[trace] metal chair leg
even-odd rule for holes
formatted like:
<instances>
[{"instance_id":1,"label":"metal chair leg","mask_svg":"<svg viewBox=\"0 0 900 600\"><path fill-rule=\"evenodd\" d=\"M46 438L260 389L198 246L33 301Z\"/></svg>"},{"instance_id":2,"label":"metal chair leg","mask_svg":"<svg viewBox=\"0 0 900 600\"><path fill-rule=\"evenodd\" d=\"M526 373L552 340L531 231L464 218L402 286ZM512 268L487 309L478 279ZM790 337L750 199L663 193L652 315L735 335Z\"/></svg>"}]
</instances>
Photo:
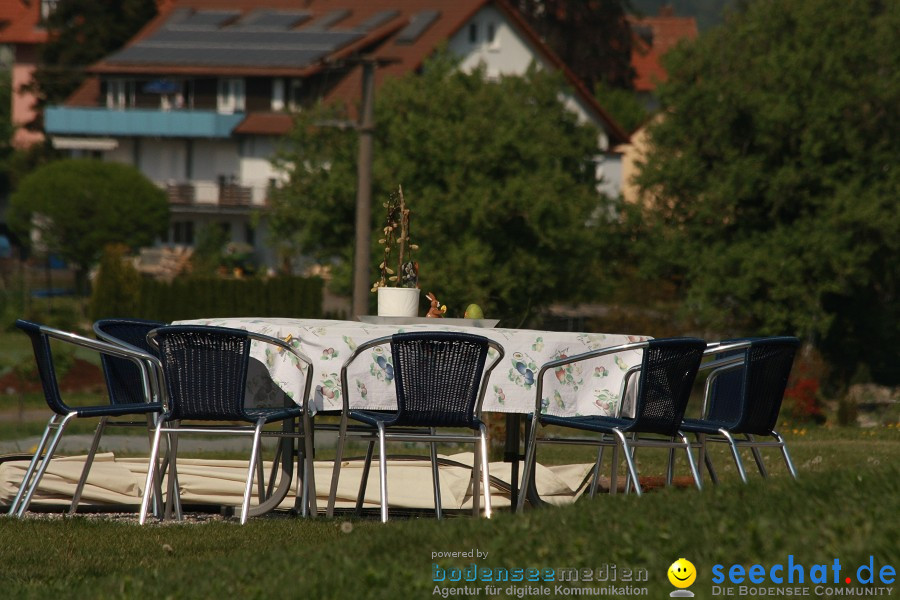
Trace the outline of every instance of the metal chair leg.
<instances>
[{"instance_id":1,"label":"metal chair leg","mask_svg":"<svg viewBox=\"0 0 900 600\"><path fill-rule=\"evenodd\" d=\"M371 440L368 444L364 462L363 472L362 472L355 511L356 516L361 516L370 470L374 449L375 442Z\"/></svg>"},{"instance_id":2,"label":"metal chair leg","mask_svg":"<svg viewBox=\"0 0 900 600\"><path fill-rule=\"evenodd\" d=\"M57 419L62 416L54 414L49 420L45 428L41 439L30 462L23 480L20 484L16 495L14 498L7 514L11 516L16 514L20 502L30 484L31 478L39 461L41 456L44 452L49 436L51 430L57 426Z\"/></svg>"},{"instance_id":3,"label":"metal chair leg","mask_svg":"<svg viewBox=\"0 0 900 600\"><path fill-rule=\"evenodd\" d=\"M617 440L613 447L612 464L610 478L610 489L609 494L616 494L618 491L618 479L619 445Z\"/></svg>"},{"instance_id":4,"label":"metal chair leg","mask_svg":"<svg viewBox=\"0 0 900 600\"><path fill-rule=\"evenodd\" d=\"M772 435L777 441L780 445L781 451L787 467L793 479L797 480L797 473L792 461L789 455L785 442L781 435L773 430Z\"/></svg>"},{"instance_id":5,"label":"metal chair leg","mask_svg":"<svg viewBox=\"0 0 900 600\"><path fill-rule=\"evenodd\" d=\"M673 485L674 471L675 453L675 449L674 445L676 441L674 435L671 439L673 446L669 449L666 476L666 486L669 487ZM688 448L690 452L690 447L688 444Z\"/></svg>"},{"instance_id":6,"label":"metal chair leg","mask_svg":"<svg viewBox=\"0 0 900 600\"><path fill-rule=\"evenodd\" d=\"M589 497L594 499L599 483L599 478L603 455L605 448L602 444L598 450L598 455L593 472L592 481L589 493ZM606 434L601 434L601 441L605 441Z\"/></svg>"},{"instance_id":7,"label":"metal chair leg","mask_svg":"<svg viewBox=\"0 0 900 600\"><path fill-rule=\"evenodd\" d=\"M151 446L149 464L140 511L139 524L143 525L146 521L151 493L150 490L153 489L154 477L157 472L156 468L158 457L159 445L163 424L162 418L157 424L153 439Z\"/></svg>"},{"instance_id":8,"label":"metal chair leg","mask_svg":"<svg viewBox=\"0 0 900 600\"><path fill-rule=\"evenodd\" d=\"M478 517L480 512L481 494L480 485L480 476L481 454L480 447L476 441L473 452L472 485L472 511L473 517Z\"/></svg>"},{"instance_id":9,"label":"metal chair leg","mask_svg":"<svg viewBox=\"0 0 900 600\"><path fill-rule=\"evenodd\" d=\"M633 448L629 448L628 442L626 437L622 431L618 429L613 429L614 434L618 437L623 449L629 474L633 482L635 492L638 496L642 496L642 492L636 468L633 460L632 453Z\"/></svg>"},{"instance_id":10,"label":"metal chair leg","mask_svg":"<svg viewBox=\"0 0 900 600\"><path fill-rule=\"evenodd\" d=\"M440 471L437 459L437 449L436 442L431 442L429 445L433 480L434 496L434 500L436 516L438 520L442 519L442 503L440 485ZM433 437L436 432L436 428L430 428L430 433Z\"/></svg>"},{"instance_id":11,"label":"metal chair leg","mask_svg":"<svg viewBox=\"0 0 900 600\"><path fill-rule=\"evenodd\" d=\"M330 518L333 517L337 491L345 442L346 442L347 426L347 416L342 414L339 426L337 442L335 452L329 497L325 515Z\"/></svg>"},{"instance_id":12,"label":"metal chair leg","mask_svg":"<svg viewBox=\"0 0 900 600\"><path fill-rule=\"evenodd\" d=\"M385 432L384 423L378 422L379 462L381 502L381 520L386 523L388 519L388 502L387 479L387 462Z\"/></svg>"},{"instance_id":13,"label":"metal chair leg","mask_svg":"<svg viewBox=\"0 0 900 600\"><path fill-rule=\"evenodd\" d=\"M254 431L250 461L243 499L240 521L241 525L246 523L249 514L250 500L252 493L253 481L259 454L260 439L262 429L265 424L265 419L259 419L256 424Z\"/></svg>"},{"instance_id":14,"label":"metal chair leg","mask_svg":"<svg viewBox=\"0 0 900 600\"><path fill-rule=\"evenodd\" d=\"M73 495L73 499L70 505L69 514L71 515L75 514L91 467L99 444L100 439L105 428L108 417L101 417L99 421L93 437L91 446L84 465L80 478Z\"/></svg>"},{"instance_id":15,"label":"metal chair leg","mask_svg":"<svg viewBox=\"0 0 900 600\"><path fill-rule=\"evenodd\" d=\"M178 435L176 431L169 431L167 434L167 442L169 447L170 453L168 468L166 503L164 514L164 519L172 518L174 516L176 520L181 521L183 516L181 512L179 487L178 483L177 470ZM178 421L169 424L173 429L177 429L179 425Z\"/></svg>"},{"instance_id":16,"label":"metal chair leg","mask_svg":"<svg viewBox=\"0 0 900 600\"><path fill-rule=\"evenodd\" d=\"M59 429L47 447L44 457L34 476L33 480L21 502L17 515L21 519L29 507L33 495L36 491L43 476L48 468L53 455L64 432L66 427L72 418L76 416L76 413L70 413L65 416L59 424Z\"/></svg>"},{"instance_id":17,"label":"metal chair leg","mask_svg":"<svg viewBox=\"0 0 900 600\"><path fill-rule=\"evenodd\" d=\"M768 474L762 458L761 453L758 447L754 445L755 439L753 435L747 433L746 437L751 443L750 448L755 461L758 468L763 478L768 478Z\"/></svg>"},{"instance_id":18,"label":"metal chair leg","mask_svg":"<svg viewBox=\"0 0 900 600\"><path fill-rule=\"evenodd\" d=\"M484 481L485 517L490 519L492 515L491 497L490 490L489 461L488 454L487 433L485 425L483 423L480 425L481 465L482 474Z\"/></svg>"},{"instance_id":19,"label":"metal chair leg","mask_svg":"<svg viewBox=\"0 0 900 600\"><path fill-rule=\"evenodd\" d=\"M727 430L723 429L719 429L720 433L725 437L730 446L737 469L743 483L747 483L747 477L739 454L739 450L733 438Z\"/></svg>"},{"instance_id":20,"label":"metal chair leg","mask_svg":"<svg viewBox=\"0 0 900 600\"><path fill-rule=\"evenodd\" d=\"M698 490L702 490L702 483L697 465L692 454L690 441L688 439L683 433L679 431L678 434L680 436L687 455L689 466ZM670 452L670 453L674 452L674 447Z\"/></svg>"},{"instance_id":21,"label":"metal chair leg","mask_svg":"<svg viewBox=\"0 0 900 600\"><path fill-rule=\"evenodd\" d=\"M314 430L311 416L309 411L304 411L301 420L303 431L303 439L305 458L306 463L304 484L307 491L307 497L309 505L310 516L314 518L318 516L317 497L317 490L315 482L314 451L313 439L314 437Z\"/></svg>"}]
</instances>

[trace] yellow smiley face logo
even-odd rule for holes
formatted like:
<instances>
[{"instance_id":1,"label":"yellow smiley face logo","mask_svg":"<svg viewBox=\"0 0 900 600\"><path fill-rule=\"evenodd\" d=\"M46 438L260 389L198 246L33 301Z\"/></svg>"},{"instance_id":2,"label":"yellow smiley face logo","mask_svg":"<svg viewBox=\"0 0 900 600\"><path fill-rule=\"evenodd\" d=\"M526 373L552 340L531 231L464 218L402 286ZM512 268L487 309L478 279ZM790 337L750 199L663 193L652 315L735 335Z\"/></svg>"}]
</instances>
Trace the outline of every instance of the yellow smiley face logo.
<instances>
[{"instance_id":1,"label":"yellow smiley face logo","mask_svg":"<svg viewBox=\"0 0 900 600\"><path fill-rule=\"evenodd\" d=\"M684 558L680 558L670 566L668 573L668 577L671 584L677 588L686 588L692 585L695 581L697 572L693 564Z\"/></svg>"}]
</instances>

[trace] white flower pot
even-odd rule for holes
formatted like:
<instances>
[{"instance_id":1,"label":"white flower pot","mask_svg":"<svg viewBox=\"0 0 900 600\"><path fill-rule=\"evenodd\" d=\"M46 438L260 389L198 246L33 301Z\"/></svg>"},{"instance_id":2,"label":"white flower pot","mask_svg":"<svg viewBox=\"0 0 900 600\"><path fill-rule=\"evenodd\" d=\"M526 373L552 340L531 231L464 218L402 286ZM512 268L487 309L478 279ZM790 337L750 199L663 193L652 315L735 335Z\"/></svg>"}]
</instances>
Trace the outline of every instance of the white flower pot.
<instances>
[{"instance_id":1,"label":"white flower pot","mask_svg":"<svg viewBox=\"0 0 900 600\"><path fill-rule=\"evenodd\" d=\"M378 316L414 317L418 316L420 289L416 288L379 287L377 290L378 300Z\"/></svg>"}]
</instances>

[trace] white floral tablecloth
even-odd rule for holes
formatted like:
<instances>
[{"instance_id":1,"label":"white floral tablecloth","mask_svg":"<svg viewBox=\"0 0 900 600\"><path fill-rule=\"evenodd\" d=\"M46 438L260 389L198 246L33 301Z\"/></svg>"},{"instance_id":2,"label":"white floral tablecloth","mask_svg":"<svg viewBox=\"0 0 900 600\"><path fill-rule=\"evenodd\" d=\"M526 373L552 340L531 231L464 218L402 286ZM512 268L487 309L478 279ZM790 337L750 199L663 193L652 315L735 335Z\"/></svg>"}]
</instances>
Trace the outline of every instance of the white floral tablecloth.
<instances>
[{"instance_id":1,"label":"white floral tablecloth","mask_svg":"<svg viewBox=\"0 0 900 600\"><path fill-rule=\"evenodd\" d=\"M528 413L534 410L536 377L541 365L549 361L597 349L649 339L641 336L614 334L558 332L519 329L475 328L442 325L438 318L434 324L394 325L379 325L348 321L276 318L219 318L182 321L177 323L210 325L247 330L285 340L310 358L313 363L314 407L316 411L341 409L340 369L347 358L362 342L399 332L435 330L461 331L485 336L501 344L505 350L504 358L491 375L483 407L485 412ZM562 416L593 414L613 415L618 407L621 383L626 370L641 361L640 350L609 355L546 372L541 411ZM389 346L373 348L368 356L359 356L348 372L351 406L355 408L380 409L396 409L392 360ZM248 390L252 390L257 402L273 401L268 396L284 393L296 401L304 388L306 370L294 356L269 344L254 343L251 353L265 368L252 369L248 379ZM488 362L496 355L492 349Z\"/></svg>"}]
</instances>

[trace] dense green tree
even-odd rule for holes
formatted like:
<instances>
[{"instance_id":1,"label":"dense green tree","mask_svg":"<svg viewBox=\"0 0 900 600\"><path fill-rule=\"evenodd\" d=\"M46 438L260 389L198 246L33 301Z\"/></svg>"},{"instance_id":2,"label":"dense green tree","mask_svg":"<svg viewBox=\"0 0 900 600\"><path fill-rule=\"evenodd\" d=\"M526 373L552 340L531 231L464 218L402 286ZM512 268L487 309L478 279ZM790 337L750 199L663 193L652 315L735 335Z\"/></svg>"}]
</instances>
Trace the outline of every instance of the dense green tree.
<instances>
[{"instance_id":1,"label":"dense green tree","mask_svg":"<svg viewBox=\"0 0 900 600\"><path fill-rule=\"evenodd\" d=\"M622 128L629 133L633 132L646 122L651 114L633 90L618 88L599 82L595 89L595 95L601 105Z\"/></svg>"},{"instance_id":2,"label":"dense green tree","mask_svg":"<svg viewBox=\"0 0 900 600\"><path fill-rule=\"evenodd\" d=\"M85 77L84 68L122 46L127 41L144 25L156 15L156 0L121 0L114 2L99 0L65 0L57 3L47 20L46 25L49 35L48 41L40 47L38 63L33 79L34 90L37 94L39 107L63 102L81 83Z\"/></svg>"},{"instance_id":3,"label":"dense green tree","mask_svg":"<svg viewBox=\"0 0 900 600\"><path fill-rule=\"evenodd\" d=\"M434 293L450 307L449 316L459 316L469 302L480 303L488 316L509 318L515 324L552 300L571 298L584 280L584 267L591 257L598 226L590 224L603 203L595 184L596 130L583 124L559 102L561 79L550 73L533 71L524 77L504 77L495 82L487 81L483 72L461 73L448 56L443 53L426 64L422 74L390 81L380 88L376 108L373 229L382 227L384 200L401 184L411 212L411 236L417 244L421 288ZM335 112L319 109L301 117L280 162L290 172L290 182L274 199L269 221L280 243L293 240L297 248L322 260L336 260L338 278L347 283L352 252L356 185L356 134L322 126ZM375 277L378 234L373 238L372 281Z\"/></svg>"},{"instance_id":4,"label":"dense green tree","mask_svg":"<svg viewBox=\"0 0 900 600\"><path fill-rule=\"evenodd\" d=\"M711 30L690 46L683 46L666 58L669 81L658 89L667 117L651 130L652 148L639 182L658 202L647 224L645 264L682 284L689 309L708 325L733 332L794 333L819 344L841 377L853 372L863 363L877 380L900 382L896 357L900 348L900 304L898 300L900 233L900 169L896 166L900 150L900 59L900 3L871 0L759 0L749 2L722 27Z\"/></svg>"},{"instance_id":5,"label":"dense green tree","mask_svg":"<svg viewBox=\"0 0 900 600\"><path fill-rule=\"evenodd\" d=\"M631 65L632 30L625 16L631 0L516 0L512 3L519 9L529 23L554 51L591 90L602 81L614 87L628 89L633 87L634 72Z\"/></svg>"},{"instance_id":6,"label":"dense green tree","mask_svg":"<svg viewBox=\"0 0 900 600\"><path fill-rule=\"evenodd\" d=\"M39 234L42 246L49 252L57 254L78 268L80 291L84 292L85 274L100 257L103 249L107 244L123 244L133 249L150 244L166 231L168 223L168 203L164 193L135 168L122 164L86 159L69 159L48 164L37 169L24 178L11 198L7 221L26 241L32 228Z\"/></svg>"}]
</instances>

